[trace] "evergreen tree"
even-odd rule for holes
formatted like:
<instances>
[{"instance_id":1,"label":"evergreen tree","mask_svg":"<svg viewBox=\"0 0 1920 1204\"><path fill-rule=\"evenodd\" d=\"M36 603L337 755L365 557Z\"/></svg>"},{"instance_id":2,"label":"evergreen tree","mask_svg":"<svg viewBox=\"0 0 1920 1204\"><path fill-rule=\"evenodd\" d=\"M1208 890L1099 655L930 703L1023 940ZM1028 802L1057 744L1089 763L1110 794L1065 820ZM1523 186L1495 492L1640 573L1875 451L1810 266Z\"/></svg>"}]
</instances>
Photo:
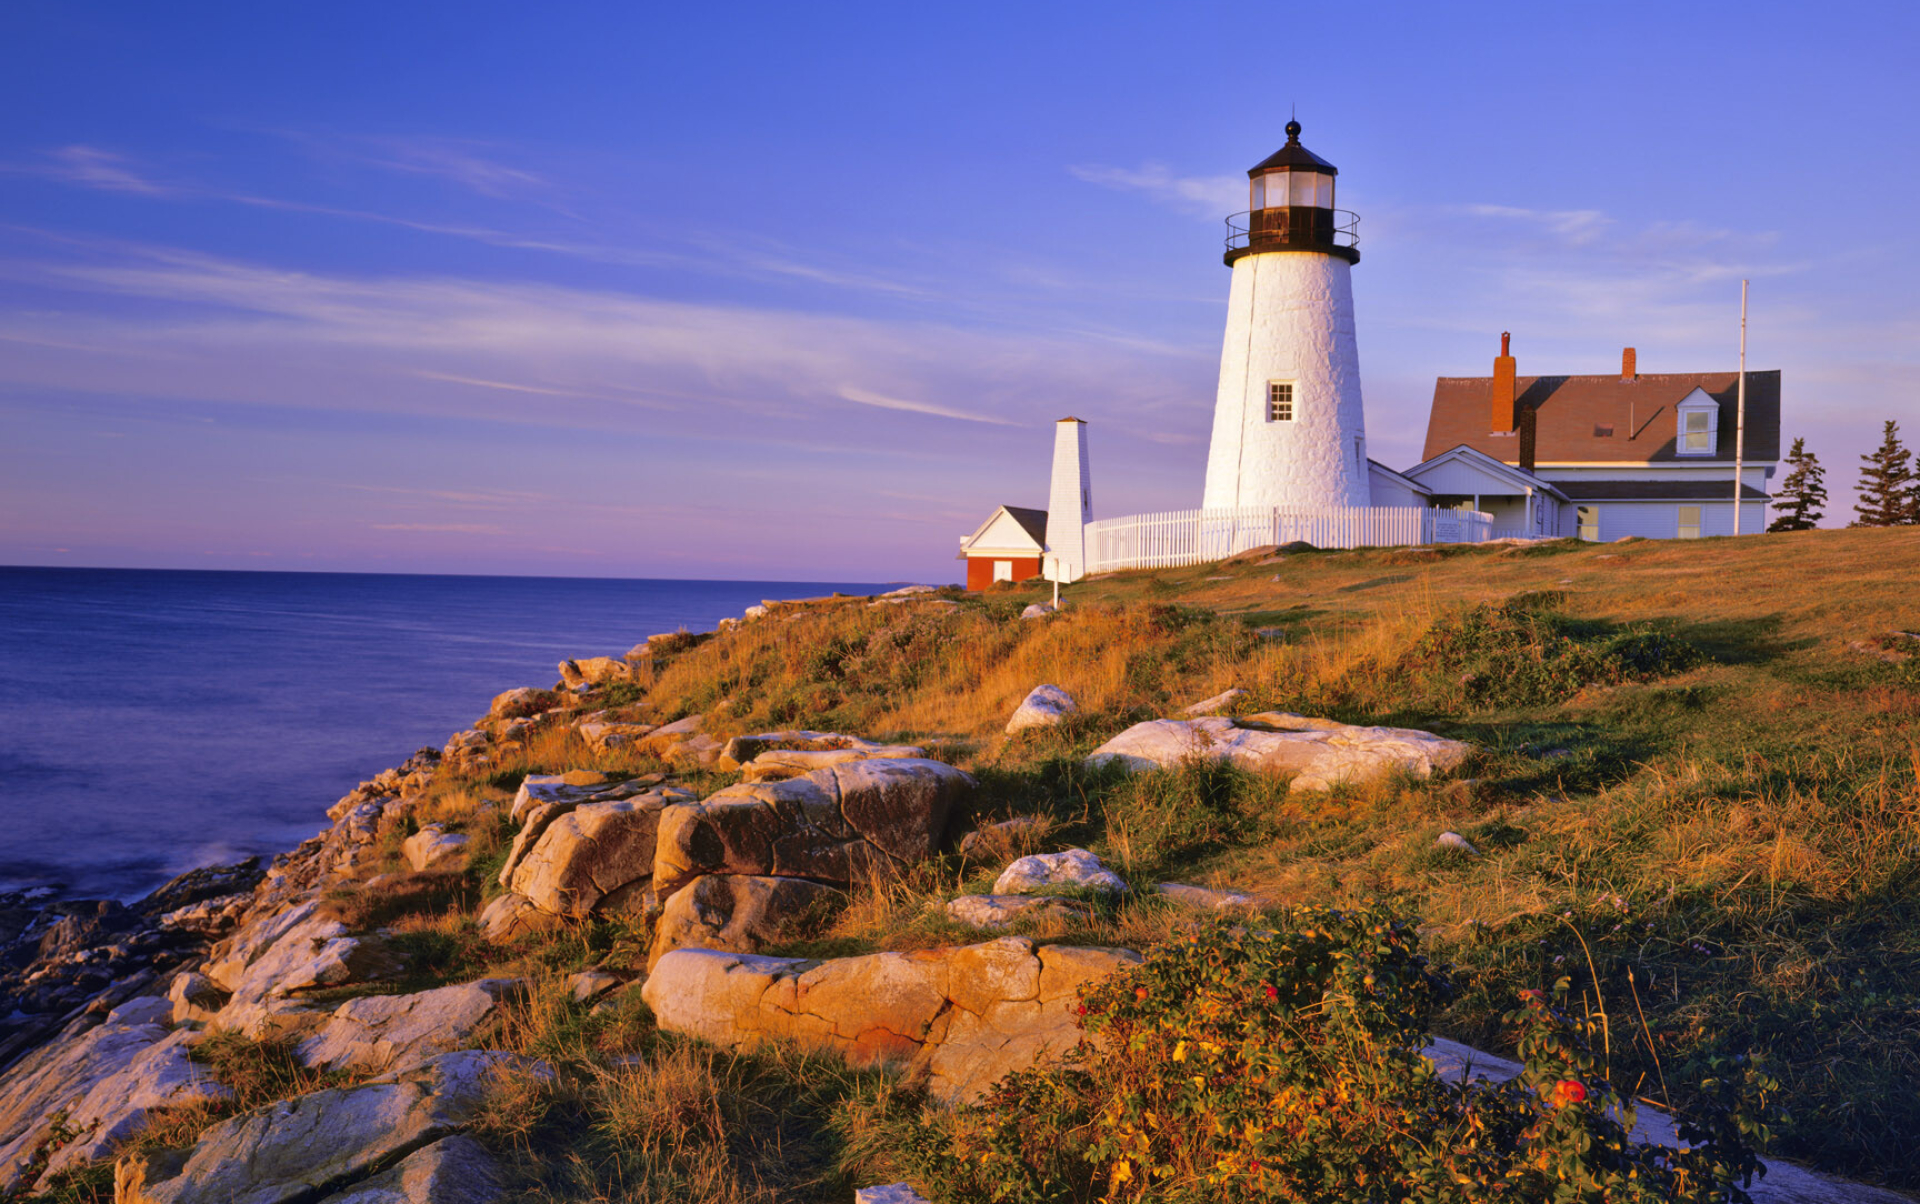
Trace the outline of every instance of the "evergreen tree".
<instances>
[{"instance_id":1,"label":"evergreen tree","mask_svg":"<svg viewBox=\"0 0 1920 1204\"><path fill-rule=\"evenodd\" d=\"M1768 527L1769 531L1793 531L1813 529L1824 518L1823 508L1827 501L1827 492L1824 486L1824 470L1815 455L1805 450L1804 438L1795 438L1787 458L1791 471L1782 483L1777 497L1778 515Z\"/></svg>"},{"instance_id":2,"label":"evergreen tree","mask_svg":"<svg viewBox=\"0 0 1920 1204\"><path fill-rule=\"evenodd\" d=\"M1883 443L1875 452L1861 457L1863 464L1855 509L1858 516L1851 525L1855 527L1882 527L1910 524L1917 520L1911 452L1900 442L1896 421L1888 420L1884 424Z\"/></svg>"}]
</instances>

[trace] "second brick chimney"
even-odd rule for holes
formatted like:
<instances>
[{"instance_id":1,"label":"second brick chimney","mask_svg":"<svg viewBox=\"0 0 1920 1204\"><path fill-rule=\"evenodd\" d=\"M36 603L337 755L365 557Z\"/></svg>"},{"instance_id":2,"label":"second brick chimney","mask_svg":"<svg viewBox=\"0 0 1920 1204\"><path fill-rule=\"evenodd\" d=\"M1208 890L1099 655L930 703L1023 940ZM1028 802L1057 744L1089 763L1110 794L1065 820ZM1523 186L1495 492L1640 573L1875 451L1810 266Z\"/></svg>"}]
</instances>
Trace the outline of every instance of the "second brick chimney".
<instances>
[{"instance_id":1,"label":"second brick chimney","mask_svg":"<svg viewBox=\"0 0 1920 1204\"><path fill-rule=\"evenodd\" d=\"M1632 347L1627 347L1623 349L1622 359L1621 380L1628 383L1637 380L1637 358L1636 349Z\"/></svg>"},{"instance_id":2,"label":"second brick chimney","mask_svg":"<svg viewBox=\"0 0 1920 1204\"><path fill-rule=\"evenodd\" d=\"M1516 363L1510 352L1510 331L1501 334L1501 351L1494 364L1491 391L1491 430L1495 433L1512 433L1515 429Z\"/></svg>"}]
</instances>

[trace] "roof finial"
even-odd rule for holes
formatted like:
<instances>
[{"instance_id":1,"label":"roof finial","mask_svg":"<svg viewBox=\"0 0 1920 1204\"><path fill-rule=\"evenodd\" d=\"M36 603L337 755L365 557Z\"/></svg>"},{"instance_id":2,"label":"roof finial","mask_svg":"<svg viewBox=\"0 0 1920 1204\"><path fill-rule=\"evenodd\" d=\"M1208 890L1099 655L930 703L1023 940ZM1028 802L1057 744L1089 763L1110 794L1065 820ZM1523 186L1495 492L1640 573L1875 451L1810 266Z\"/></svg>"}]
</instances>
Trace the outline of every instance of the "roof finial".
<instances>
[{"instance_id":1,"label":"roof finial","mask_svg":"<svg viewBox=\"0 0 1920 1204\"><path fill-rule=\"evenodd\" d=\"M1289 143L1297 143L1302 128L1297 119L1297 102L1290 105L1290 119L1285 128L1289 138Z\"/></svg>"}]
</instances>

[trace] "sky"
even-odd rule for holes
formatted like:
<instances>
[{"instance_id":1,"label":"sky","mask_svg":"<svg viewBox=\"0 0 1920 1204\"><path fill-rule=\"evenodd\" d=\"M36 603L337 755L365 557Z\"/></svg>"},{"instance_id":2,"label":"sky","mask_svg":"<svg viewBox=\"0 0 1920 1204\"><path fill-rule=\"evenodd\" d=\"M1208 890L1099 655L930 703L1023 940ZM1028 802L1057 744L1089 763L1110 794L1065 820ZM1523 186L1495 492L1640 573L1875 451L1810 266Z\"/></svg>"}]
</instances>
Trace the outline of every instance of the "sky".
<instances>
[{"instance_id":1,"label":"sky","mask_svg":"<svg viewBox=\"0 0 1920 1204\"><path fill-rule=\"evenodd\" d=\"M1785 436L1804 436L1829 470L1828 526L1846 521L1859 460L1892 417L1920 443L1919 71L1920 6L1900 4L976 4L94 4L13 0L0 13L0 563L762 579L959 580L956 544L999 504L1045 506L1052 423L1071 413L1088 424L1095 517L1198 506L1225 313L1224 216L1246 207L1245 170L1277 148L1295 111L1307 146L1339 166L1339 203L1362 218L1354 286L1370 454L1398 468L1418 462L1435 376L1486 374L1507 329L1522 373L1612 372L1632 344L1643 372L1729 370L1737 363L1739 280L1752 281L1749 367L1784 371Z\"/></svg>"}]
</instances>

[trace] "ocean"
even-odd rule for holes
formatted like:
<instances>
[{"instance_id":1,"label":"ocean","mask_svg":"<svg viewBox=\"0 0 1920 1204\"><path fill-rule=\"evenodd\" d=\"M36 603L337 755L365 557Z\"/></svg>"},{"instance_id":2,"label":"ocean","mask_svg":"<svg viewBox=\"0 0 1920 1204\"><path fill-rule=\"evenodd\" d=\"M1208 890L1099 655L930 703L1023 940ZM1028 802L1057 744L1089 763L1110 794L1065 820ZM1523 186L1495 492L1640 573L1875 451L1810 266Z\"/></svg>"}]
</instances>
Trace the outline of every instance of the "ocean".
<instances>
[{"instance_id":1,"label":"ocean","mask_svg":"<svg viewBox=\"0 0 1920 1204\"><path fill-rule=\"evenodd\" d=\"M551 686L562 658L621 654L650 634L683 628L700 632L764 599L889 589L872 583L639 580L31 568L0 567L0 891L40 891L63 897L133 900L186 868L285 851L325 826L324 810L358 782L473 723L498 692L521 685Z\"/></svg>"}]
</instances>

